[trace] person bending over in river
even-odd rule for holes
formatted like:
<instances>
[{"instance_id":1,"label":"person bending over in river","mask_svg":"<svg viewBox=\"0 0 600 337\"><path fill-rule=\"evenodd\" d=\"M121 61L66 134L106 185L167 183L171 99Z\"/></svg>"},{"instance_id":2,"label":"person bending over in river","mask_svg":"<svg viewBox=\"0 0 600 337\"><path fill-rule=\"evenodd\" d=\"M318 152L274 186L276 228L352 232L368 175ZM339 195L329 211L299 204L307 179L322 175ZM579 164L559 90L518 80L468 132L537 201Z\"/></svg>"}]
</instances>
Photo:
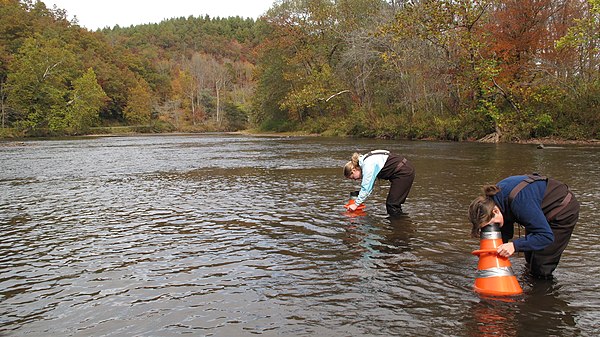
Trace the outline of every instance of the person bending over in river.
<instances>
[{"instance_id":1,"label":"person bending over in river","mask_svg":"<svg viewBox=\"0 0 600 337\"><path fill-rule=\"evenodd\" d=\"M499 255L505 257L511 256L515 252L524 252L529 271L534 277L550 279L559 262L560 258L568 243L579 216L579 204L574 195L564 183L535 174L508 177L502 180L495 185L487 185L483 187L484 194L473 200L469 208L469 218L472 225L471 235L476 238L480 236L481 228L492 223L500 224L503 243L496 249ZM525 236L508 241L513 238L515 222L525 227Z\"/></svg>"},{"instance_id":2,"label":"person bending over in river","mask_svg":"<svg viewBox=\"0 0 600 337\"><path fill-rule=\"evenodd\" d=\"M349 179L356 180L361 180L361 188L359 194L354 203L349 206L347 210L354 211L361 204L362 204L371 193L373 189L376 178L388 180L392 183L386 200L386 207L387 213L391 216L395 216L403 214L402 205L405 201L411 189L415 176L415 170L411 163L403 156L391 153L386 150L375 150L363 155L354 152L351 159L344 167L344 176Z\"/></svg>"}]
</instances>

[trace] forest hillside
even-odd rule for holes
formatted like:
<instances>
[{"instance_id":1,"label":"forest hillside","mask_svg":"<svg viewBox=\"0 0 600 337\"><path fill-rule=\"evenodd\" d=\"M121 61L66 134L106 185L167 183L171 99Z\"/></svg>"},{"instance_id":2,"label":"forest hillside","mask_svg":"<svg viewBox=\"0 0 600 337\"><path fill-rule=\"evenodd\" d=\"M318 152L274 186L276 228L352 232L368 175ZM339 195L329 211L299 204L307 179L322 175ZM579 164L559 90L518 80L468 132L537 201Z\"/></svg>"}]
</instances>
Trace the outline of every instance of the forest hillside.
<instances>
[{"instance_id":1,"label":"forest hillside","mask_svg":"<svg viewBox=\"0 0 600 337\"><path fill-rule=\"evenodd\" d=\"M0 0L0 136L45 136L92 134L125 130L135 132L186 132L255 130L283 132L294 131L327 135L414 139L515 141L546 137L575 140L597 139L600 125L600 0L486 0L482 1L314 0L278 0L259 20L237 17L177 17L157 23L89 31L68 20L65 10L47 7L43 2L28 0Z\"/></svg>"}]
</instances>

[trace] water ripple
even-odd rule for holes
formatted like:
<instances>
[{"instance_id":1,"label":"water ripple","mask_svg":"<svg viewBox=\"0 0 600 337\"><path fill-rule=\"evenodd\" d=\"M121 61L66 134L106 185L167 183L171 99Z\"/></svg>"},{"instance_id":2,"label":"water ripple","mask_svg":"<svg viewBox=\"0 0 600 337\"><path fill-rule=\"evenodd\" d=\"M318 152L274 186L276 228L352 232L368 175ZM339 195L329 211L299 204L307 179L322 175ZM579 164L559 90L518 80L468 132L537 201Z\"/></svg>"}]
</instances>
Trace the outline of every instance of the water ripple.
<instances>
[{"instance_id":1,"label":"water ripple","mask_svg":"<svg viewBox=\"0 0 600 337\"><path fill-rule=\"evenodd\" d=\"M444 335L482 336L491 331L527 337L533 330L547 335L590 336L598 332L595 326L600 310L597 294L600 289L594 276L600 271L598 259L589 253L600 247L600 234L592 216L600 199L598 182L589 182L589 175L598 173L596 148L573 148L561 153L523 151L523 171L542 166L555 176L566 175L551 164L571 155L569 180L582 205L582 217L556 274L558 280L547 286L527 279L523 258L515 257L511 261L526 294L513 302L484 301L471 291L478 260L469 253L479 243L469 238L464 210L486 176L485 165L495 165L498 175L514 171L514 147L479 144L414 143L289 137L264 138L233 135L183 135L27 142L27 146L0 148L0 288L0 334L38 336L122 336L172 336L184 334L224 336L256 335L333 336ZM410 216L392 221L385 217L384 202L388 186L380 181L367 204L368 216L348 218L342 210L347 194L357 186L341 177L339 168L357 147L393 149L408 154L419 170L406 209Z\"/></svg>"}]
</instances>

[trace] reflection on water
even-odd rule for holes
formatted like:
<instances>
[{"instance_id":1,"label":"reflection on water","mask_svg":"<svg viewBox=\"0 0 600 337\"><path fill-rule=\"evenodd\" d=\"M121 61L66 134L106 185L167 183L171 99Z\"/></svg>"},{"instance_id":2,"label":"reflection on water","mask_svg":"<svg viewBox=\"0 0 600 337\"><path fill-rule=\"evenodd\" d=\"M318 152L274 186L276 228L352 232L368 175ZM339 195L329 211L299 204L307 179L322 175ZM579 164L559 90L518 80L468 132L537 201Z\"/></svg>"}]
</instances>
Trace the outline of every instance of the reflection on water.
<instances>
[{"instance_id":1,"label":"reflection on water","mask_svg":"<svg viewBox=\"0 0 600 337\"><path fill-rule=\"evenodd\" d=\"M269 138L228 135L183 135L179 136L117 137L77 140L27 141L17 146L0 143L0 335L69 336L165 336L186 334L221 336L263 335L270 336L388 336L392 335L509 336L596 336L600 314L599 286L595 275L600 273L600 257L591 253L600 249L600 233L595 216L600 199L599 163L600 147L568 146L538 150L534 146L503 144L499 145L289 137ZM536 171L568 182L582 204L581 219L551 283L528 278L522 256L510 259L525 293L509 302L481 298L472 291L477 261L470 253L480 243L470 238L465 209L482 186L509 175ZM356 183L342 178L341 168L353 151L365 152L380 147L406 154L418 169L415 182L405 208L409 215L389 220L385 213L386 182L379 182L367 205L367 215L349 218L342 207Z\"/></svg>"},{"instance_id":2,"label":"reflection on water","mask_svg":"<svg viewBox=\"0 0 600 337\"><path fill-rule=\"evenodd\" d=\"M468 336L479 336L483 337L492 336L518 336L518 328L516 317L518 310L518 304L514 302L482 299L481 301L472 303L468 316L464 319L466 326L468 326ZM523 331L527 330L525 326ZM540 333L540 336L546 334Z\"/></svg>"},{"instance_id":3,"label":"reflection on water","mask_svg":"<svg viewBox=\"0 0 600 337\"><path fill-rule=\"evenodd\" d=\"M594 323L587 328L582 324L577 322L577 309L571 307L568 301L561 298L560 285L553 281L543 280L530 280L529 288L524 296L520 296L510 299L485 299L472 303L468 319L465 319L465 323L469 328L469 336L515 336L519 335L544 336L570 336L595 335Z\"/></svg>"}]
</instances>

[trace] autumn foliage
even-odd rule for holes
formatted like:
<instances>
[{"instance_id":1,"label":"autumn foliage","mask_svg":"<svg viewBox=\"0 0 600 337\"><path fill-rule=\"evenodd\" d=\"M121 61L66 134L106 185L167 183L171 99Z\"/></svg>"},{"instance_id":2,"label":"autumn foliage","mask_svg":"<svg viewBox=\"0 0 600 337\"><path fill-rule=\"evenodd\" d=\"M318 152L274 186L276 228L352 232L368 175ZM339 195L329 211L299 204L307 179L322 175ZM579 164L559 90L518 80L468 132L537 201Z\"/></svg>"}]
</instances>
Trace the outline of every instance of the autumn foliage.
<instances>
[{"instance_id":1,"label":"autumn foliage","mask_svg":"<svg viewBox=\"0 0 600 337\"><path fill-rule=\"evenodd\" d=\"M590 139L598 137L600 90L600 2L596 0L448 0L398 1L372 0L278 0L261 19L199 17L171 18L159 23L127 27L114 27L90 32L67 20L64 10L47 8L43 2L4 0L0 4L0 98L1 128L28 135L79 134L99 131L104 126L136 126L138 130L218 131L251 128L279 131L299 130L330 135L427 139L514 141L539 137Z\"/></svg>"}]
</instances>

